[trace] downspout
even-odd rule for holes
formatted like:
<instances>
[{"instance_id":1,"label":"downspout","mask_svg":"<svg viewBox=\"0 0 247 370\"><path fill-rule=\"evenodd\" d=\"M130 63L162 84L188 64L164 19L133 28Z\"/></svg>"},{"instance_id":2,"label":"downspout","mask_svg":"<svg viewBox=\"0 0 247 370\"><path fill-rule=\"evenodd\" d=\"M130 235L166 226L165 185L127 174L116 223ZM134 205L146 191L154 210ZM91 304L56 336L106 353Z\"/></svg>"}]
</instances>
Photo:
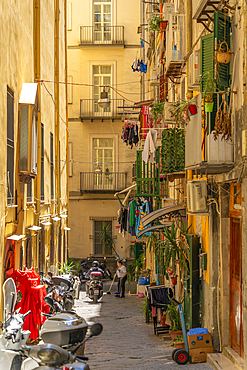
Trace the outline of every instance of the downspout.
<instances>
[{"instance_id":1,"label":"downspout","mask_svg":"<svg viewBox=\"0 0 247 370\"><path fill-rule=\"evenodd\" d=\"M66 113L66 192L67 212L68 216L67 221L67 225L65 226L69 226L69 170L68 159L69 161L68 154L68 99L67 95L68 91L67 84L68 79L67 78L67 26L67 0L65 0L64 3L64 23L65 51L65 95L66 103L65 107ZM68 236L68 231L67 233L67 237L66 239L67 243L66 245L64 240L64 246L65 250L63 255L65 256L65 261L63 261L64 264L67 260Z\"/></svg>"},{"instance_id":2,"label":"downspout","mask_svg":"<svg viewBox=\"0 0 247 370\"><path fill-rule=\"evenodd\" d=\"M54 92L56 109L55 112L55 189L56 209L56 213L60 213L60 188L59 165L59 113L58 115L59 109L59 52L59 0L54 0L55 20L55 32L54 49L55 63L54 67L55 77ZM54 254L55 265L57 264L58 250L57 247ZM56 237L56 247L58 246L58 241ZM58 224L55 227L57 231ZM57 236L57 232L53 233Z\"/></svg>"},{"instance_id":3,"label":"downspout","mask_svg":"<svg viewBox=\"0 0 247 370\"><path fill-rule=\"evenodd\" d=\"M38 82L39 111L38 112L38 136L37 159L37 176L35 182L36 211L37 215L34 215L35 223L37 226L39 219L40 208L41 190L41 82ZM41 68L40 67L40 34L40 0L35 0L35 4L34 13L35 11L34 20L34 81L40 80L41 76L40 73ZM36 239L36 247L35 251L36 253L34 261L34 266L37 270L39 259L39 232Z\"/></svg>"},{"instance_id":4,"label":"downspout","mask_svg":"<svg viewBox=\"0 0 247 370\"><path fill-rule=\"evenodd\" d=\"M191 49L192 45L192 0L186 0L186 49L187 55ZM188 84L189 68L189 64L187 61L186 67L187 85L187 96L186 94L187 99L191 99L193 96L193 92L189 91L188 88Z\"/></svg>"}]
</instances>

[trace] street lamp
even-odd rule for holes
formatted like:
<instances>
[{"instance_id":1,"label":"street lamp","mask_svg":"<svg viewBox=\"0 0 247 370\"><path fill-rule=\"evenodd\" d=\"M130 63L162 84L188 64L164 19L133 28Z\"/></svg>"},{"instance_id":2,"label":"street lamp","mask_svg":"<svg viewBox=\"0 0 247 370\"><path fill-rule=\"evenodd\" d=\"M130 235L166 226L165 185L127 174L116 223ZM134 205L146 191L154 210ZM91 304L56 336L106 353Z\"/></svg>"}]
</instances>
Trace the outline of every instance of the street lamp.
<instances>
[{"instance_id":1,"label":"street lamp","mask_svg":"<svg viewBox=\"0 0 247 370\"><path fill-rule=\"evenodd\" d=\"M107 108L109 107L111 102L108 97L108 92L105 91L105 88L103 92L101 92L100 99L99 98L98 103L99 107L103 108Z\"/></svg>"}]
</instances>

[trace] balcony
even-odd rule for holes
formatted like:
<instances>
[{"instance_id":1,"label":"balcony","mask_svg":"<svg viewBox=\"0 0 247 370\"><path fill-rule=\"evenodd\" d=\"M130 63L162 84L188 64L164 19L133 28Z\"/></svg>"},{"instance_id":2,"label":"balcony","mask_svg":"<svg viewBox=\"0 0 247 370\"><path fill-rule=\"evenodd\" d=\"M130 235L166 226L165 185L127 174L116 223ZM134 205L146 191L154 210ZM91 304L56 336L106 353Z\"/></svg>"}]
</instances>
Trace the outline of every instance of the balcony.
<instances>
[{"instance_id":1,"label":"balcony","mask_svg":"<svg viewBox=\"0 0 247 370\"><path fill-rule=\"evenodd\" d=\"M111 103L109 108L100 108L98 104L97 103L97 99L81 99L80 102L80 116L81 120L86 119L97 119L109 118L113 119L116 118L120 118L121 114L123 114L123 108L125 105L125 101L122 99L112 99L110 98Z\"/></svg>"},{"instance_id":2,"label":"balcony","mask_svg":"<svg viewBox=\"0 0 247 370\"><path fill-rule=\"evenodd\" d=\"M166 32L166 76L172 79L182 77L182 69L184 62L184 58L186 50L186 43L185 20L185 16L177 14L176 16L169 14L168 25Z\"/></svg>"},{"instance_id":3,"label":"balcony","mask_svg":"<svg viewBox=\"0 0 247 370\"><path fill-rule=\"evenodd\" d=\"M127 185L127 173L123 172L102 172L98 173L94 172L80 172L80 191L83 193L87 192L88 193L112 193L123 190Z\"/></svg>"},{"instance_id":4,"label":"balcony","mask_svg":"<svg viewBox=\"0 0 247 370\"><path fill-rule=\"evenodd\" d=\"M98 26L81 26L80 29L80 45L84 46L95 45L112 45L114 46L118 45L123 46L124 44L124 27L122 26L100 26L96 25Z\"/></svg>"},{"instance_id":5,"label":"balcony","mask_svg":"<svg viewBox=\"0 0 247 370\"><path fill-rule=\"evenodd\" d=\"M220 136L218 140L214 140L213 127L214 129L214 122L211 122L213 118L213 113L207 113L207 121L206 126L207 128L206 133L202 127L202 108L201 94L199 94L197 98L197 114L190 117L190 123L186 126L185 145L185 169L193 170L195 174L201 175L208 174L218 174L230 171L234 167L233 158L233 143L222 140ZM217 103L217 110L219 105L219 100Z\"/></svg>"}]
</instances>

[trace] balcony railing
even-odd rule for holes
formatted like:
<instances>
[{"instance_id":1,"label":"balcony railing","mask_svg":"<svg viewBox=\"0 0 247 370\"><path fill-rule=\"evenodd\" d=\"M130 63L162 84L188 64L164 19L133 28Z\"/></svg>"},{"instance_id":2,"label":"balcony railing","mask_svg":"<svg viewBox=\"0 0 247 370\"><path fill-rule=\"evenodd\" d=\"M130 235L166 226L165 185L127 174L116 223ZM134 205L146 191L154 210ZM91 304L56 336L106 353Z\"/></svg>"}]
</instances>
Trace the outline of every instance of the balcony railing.
<instances>
[{"instance_id":1,"label":"balcony railing","mask_svg":"<svg viewBox=\"0 0 247 370\"><path fill-rule=\"evenodd\" d=\"M201 93L197 97L197 114L190 117L190 122L186 125L185 146L185 169L192 169L198 174L210 174L228 172L233 166L233 143L221 139L222 135L216 140L214 140L214 130L213 113L206 113L207 122L204 123L205 131L202 127L202 106ZM216 106L215 110L218 110L219 104L219 93Z\"/></svg>"},{"instance_id":2,"label":"balcony railing","mask_svg":"<svg viewBox=\"0 0 247 370\"><path fill-rule=\"evenodd\" d=\"M97 103L97 99L81 99L80 102L80 118L103 118L108 117L115 118L119 118L120 116L123 112L123 108L125 104L125 101L122 99L111 99L110 97L111 104L110 102L110 107L106 108L100 108L98 104Z\"/></svg>"},{"instance_id":3,"label":"balcony railing","mask_svg":"<svg viewBox=\"0 0 247 370\"><path fill-rule=\"evenodd\" d=\"M123 190L127 185L127 173L115 172L99 172L101 173L93 172L80 172L80 191L82 192L97 193L114 192Z\"/></svg>"},{"instance_id":4,"label":"balcony railing","mask_svg":"<svg viewBox=\"0 0 247 370\"><path fill-rule=\"evenodd\" d=\"M80 29L80 45L100 45L104 44L109 45L123 45L124 43L124 27L122 26L107 26L103 25L105 26L81 26Z\"/></svg>"}]
</instances>

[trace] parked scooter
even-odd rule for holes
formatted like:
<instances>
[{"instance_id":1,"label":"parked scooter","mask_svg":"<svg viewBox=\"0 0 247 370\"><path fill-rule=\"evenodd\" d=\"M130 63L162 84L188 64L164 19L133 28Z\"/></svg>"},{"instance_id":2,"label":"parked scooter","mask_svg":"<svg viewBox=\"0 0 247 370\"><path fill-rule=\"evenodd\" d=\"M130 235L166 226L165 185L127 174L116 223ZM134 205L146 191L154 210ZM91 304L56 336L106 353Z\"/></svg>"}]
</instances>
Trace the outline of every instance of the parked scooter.
<instances>
[{"instance_id":1,"label":"parked scooter","mask_svg":"<svg viewBox=\"0 0 247 370\"><path fill-rule=\"evenodd\" d=\"M105 277L107 276L109 279L113 280L113 277L111 272L108 268L105 262L105 261L98 266L103 270ZM106 259L105 257L104 260Z\"/></svg>"},{"instance_id":2,"label":"parked scooter","mask_svg":"<svg viewBox=\"0 0 247 370\"><path fill-rule=\"evenodd\" d=\"M86 284L86 293L89 298L93 300L93 303L97 303L99 299L103 296L103 283L102 281L103 275L101 272L97 271L92 271L90 274L90 281L87 281Z\"/></svg>"},{"instance_id":3,"label":"parked scooter","mask_svg":"<svg viewBox=\"0 0 247 370\"><path fill-rule=\"evenodd\" d=\"M3 318L3 323L1 323L1 327L2 331L0 337L0 357L1 369L8 370L20 370L22 362L22 357L18 355L15 351L19 351L29 338L30 331L25 330L24 332L23 327L25 317L31 313L29 310L25 315L19 313L20 309L14 311L17 295L14 280L10 278L6 280L3 286L4 309ZM4 351L8 348L8 352Z\"/></svg>"}]
</instances>

